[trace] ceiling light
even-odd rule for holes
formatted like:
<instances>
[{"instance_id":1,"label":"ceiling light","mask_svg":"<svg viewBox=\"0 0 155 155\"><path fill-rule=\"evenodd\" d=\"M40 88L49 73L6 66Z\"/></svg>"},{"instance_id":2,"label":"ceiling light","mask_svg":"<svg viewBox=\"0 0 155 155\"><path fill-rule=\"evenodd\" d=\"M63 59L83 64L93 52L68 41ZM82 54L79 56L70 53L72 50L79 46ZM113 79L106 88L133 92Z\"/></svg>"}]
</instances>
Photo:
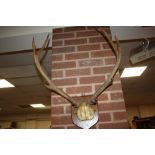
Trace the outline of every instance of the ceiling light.
<instances>
[{"instance_id":1,"label":"ceiling light","mask_svg":"<svg viewBox=\"0 0 155 155\"><path fill-rule=\"evenodd\" d=\"M36 108L44 108L46 106L42 104L30 104L31 107Z\"/></svg>"},{"instance_id":2,"label":"ceiling light","mask_svg":"<svg viewBox=\"0 0 155 155\"><path fill-rule=\"evenodd\" d=\"M4 79L0 79L0 88L4 88L15 87L15 86L11 84L11 83Z\"/></svg>"},{"instance_id":3,"label":"ceiling light","mask_svg":"<svg viewBox=\"0 0 155 155\"><path fill-rule=\"evenodd\" d=\"M124 69L122 74L121 77L121 78L130 77L141 76L141 75L147 67L148 66L145 66L141 67L136 67L126 68Z\"/></svg>"}]
</instances>

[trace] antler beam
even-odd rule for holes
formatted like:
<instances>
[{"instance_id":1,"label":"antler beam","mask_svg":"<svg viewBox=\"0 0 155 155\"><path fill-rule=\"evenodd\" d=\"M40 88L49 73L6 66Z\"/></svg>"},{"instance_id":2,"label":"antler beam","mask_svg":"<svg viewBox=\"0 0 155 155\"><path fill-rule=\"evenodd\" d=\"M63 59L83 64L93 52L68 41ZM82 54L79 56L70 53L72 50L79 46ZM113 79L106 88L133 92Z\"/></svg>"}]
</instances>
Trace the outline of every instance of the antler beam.
<instances>
[{"instance_id":1,"label":"antler beam","mask_svg":"<svg viewBox=\"0 0 155 155\"><path fill-rule=\"evenodd\" d=\"M118 70L119 66L120 66L121 58L121 51L119 43L117 37L115 36L117 46L114 44L108 35L103 28L100 28L96 30L103 36L104 37L105 37L109 44L111 46L116 57L116 64L113 70L105 83L100 86L94 94L90 100L90 101L92 104L96 104L97 102L97 97L106 89L111 85L112 85L113 79Z\"/></svg>"},{"instance_id":2,"label":"antler beam","mask_svg":"<svg viewBox=\"0 0 155 155\"><path fill-rule=\"evenodd\" d=\"M75 106L76 108L77 104L74 100L73 98L72 98L67 94L63 91L57 87L56 86L50 79L46 74L40 63L39 58L39 53L43 52L45 48L47 53L50 39L49 38L49 33L41 49L39 50L38 51L35 44L35 40L33 37L32 46L34 55L34 59L36 67L39 72L45 81L45 86L52 91L68 100L72 105L73 106Z\"/></svg>"}]
</instances>

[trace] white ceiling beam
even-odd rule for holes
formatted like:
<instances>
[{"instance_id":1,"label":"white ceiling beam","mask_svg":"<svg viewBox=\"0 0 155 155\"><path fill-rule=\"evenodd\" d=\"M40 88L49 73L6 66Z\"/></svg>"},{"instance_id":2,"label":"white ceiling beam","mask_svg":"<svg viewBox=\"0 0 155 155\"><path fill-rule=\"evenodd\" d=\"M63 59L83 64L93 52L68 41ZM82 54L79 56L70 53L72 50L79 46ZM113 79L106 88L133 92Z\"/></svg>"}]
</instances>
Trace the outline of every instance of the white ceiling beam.
<instances>
[{"instance_id":1,"label":"white ceiling beam","mask_svg":"<svg viewBox=\"0 0 155 155\"><path fill-rule=\"evenodd\" d=\"M1 27L0 28L0 38L5 38L19 36L33 34L41 33L46 32L52 32L53 27L54 28L58 28L58 26L3 26Z\"/></svg>"},{"instance_id":2,"label":"white ceiling beam","mask_svg":"<svg viewBox=\"0 0 155 155\"><path fill-rule=\"evenodd\" d=\"M116 34L117 38L121 41L130 40L137 40L147 38L155 38L155 27L148 27L132 26L112 26L110 27L112 35L112 39L115 40L114 38Z\"/></svg>"},{"instance_id":3,"label":"white ceiling beam","mask_svg":"<svg viewBox=\"0 0 155 155\"><path fill-rule=\"evenodd\" d=\"M38 47L39 49L42 45L48 33L50 33L52 37L52 31L54 28L58 28L58 26L28 26L30 27L23 26L25 27L17 26L18 27L12 26L14 27L0 27L0 53L9 52L17 51L26 50L32 49L32 39L34 35L36 42L37 49ZM51 47L52 42L51 40L49 47L50 45Z\"/></svg>"},{"instance_id":4,"label":"white ceiling beam","mask_svg":"<svg viewBox=\"0 0 155 155\"><path fill-rule=\"evenodd\" d=\"M48 33L49 32L43 32L45 33L31 34L27 35L17 36L6 38L0 38L0 53L8 52L19 51L32 49L32 39L34 35L36 42L37 49L38 47L39 49L42 45ZM52 29L50 33L51 35L52 31ZM49 46L51 46L51 41L50 44Z\"/></svg>"}]
</instances>

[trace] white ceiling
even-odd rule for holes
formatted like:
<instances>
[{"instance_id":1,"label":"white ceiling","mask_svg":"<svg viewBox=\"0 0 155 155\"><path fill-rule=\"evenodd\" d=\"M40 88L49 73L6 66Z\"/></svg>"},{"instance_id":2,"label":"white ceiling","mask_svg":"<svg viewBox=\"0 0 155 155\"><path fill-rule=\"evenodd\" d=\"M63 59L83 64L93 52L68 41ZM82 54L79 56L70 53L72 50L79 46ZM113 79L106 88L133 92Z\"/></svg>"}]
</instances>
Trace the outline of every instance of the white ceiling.
<instances>
[{"instance_id":1,"label":"white ceiling","mask_svg":"<svg viewBox=\"0 0 155 155\"><path fill-rule=\"evenodd\" d=\"M19 105L29 105L33 103L42 103L47 105L49 110L50 104L50 98L51 94L50 93L43 85L34 65L33 57L32 52L30 53L19 54L0 56L0 73L1 77L6 79L10 82L15 85L15 88L6 88L0 89L0 106L2 109L0 113L2 114L11 113L35 112L37 112L37 111L31 108L26 108L24 109L19 107ZM45 59L43 64L50 78L51 64L51 51L49 51L48 54Z\"/></svg>"}]
</instances>

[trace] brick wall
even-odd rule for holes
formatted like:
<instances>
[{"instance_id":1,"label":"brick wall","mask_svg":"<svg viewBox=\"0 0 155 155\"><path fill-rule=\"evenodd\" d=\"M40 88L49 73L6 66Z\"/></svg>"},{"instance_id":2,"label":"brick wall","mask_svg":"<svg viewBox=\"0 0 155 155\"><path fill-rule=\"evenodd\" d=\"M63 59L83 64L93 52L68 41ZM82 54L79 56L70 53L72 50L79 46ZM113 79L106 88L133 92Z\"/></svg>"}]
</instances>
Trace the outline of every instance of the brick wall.
<instances>
[{"instance_id":1,"label":"brick wall","mask_svg":"<svg viewBox=\"0 0 155 155\"><path fill-rule=\"evenodd\" d=\"M94 27L86 27L70 27L55 29L53 31L53 37L52 44L53 48L52 61L52 79L55 84L77 100L80 100L80 97L83 93L87 96L92 95L95 91L107 78L109 74L112 70L114 66L115 62L115 58L113 53L109 47L106 41L94 29ZM98 99L99 113L99 122L91 128L128 128L128 125L126 117L126 111L123 96L120 78L119 74L117 73L114 80L114 84L108 88L105 92L100 95ZM53 93L52 94L51 101L52 111L51 115L53 128L79 128L72 124L71 115L71 108L70 103L61 97ZM106 31L110 34L110 30L109 27L106 27Z\"/></svg>"}]
</instances>

